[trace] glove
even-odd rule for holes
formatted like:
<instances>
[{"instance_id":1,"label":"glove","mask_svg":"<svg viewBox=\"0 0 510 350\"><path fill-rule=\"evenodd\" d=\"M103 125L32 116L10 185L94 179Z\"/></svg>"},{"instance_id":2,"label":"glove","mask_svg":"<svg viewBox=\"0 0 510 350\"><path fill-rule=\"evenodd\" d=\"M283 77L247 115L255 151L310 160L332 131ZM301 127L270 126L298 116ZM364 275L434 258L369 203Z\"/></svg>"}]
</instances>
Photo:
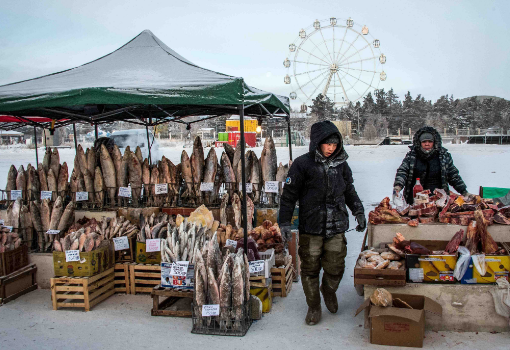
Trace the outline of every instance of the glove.
<instances>
[{"instance_id":1,"label":"glove","mask_svg":"<svg viewBox=\"0 0 510 350\"><path fill-rule=\"evenodd\" d=\"M462 195L465 199L468 202L472 201L474 199L475 195L470 193L466 191L462 193Z\"/></svg>"},{"instance_id":2,"label":"glove","mask_svg":"<svg viewBox=\"0 0 510 350\"><path fill-rule=\"evenodd\" d=\"M280 231L282 235L284 242L289 242L292 238L291 226L290 225L280 226Z\"/></svg>"},{"instance_id":3,"label":"glove","mask_svg":"<svg viewBox=\"0 0 510 350\"><path fill-rule=\"evenodd\" d=\"M366 219L364 215L365 214L359 214L357 215L356 216L356 220L358 223L358 225L356 227L356 231L361 232L363 232L366 228L367 224L366 223Z\"/></svg>"},{"instance_id":4,"label":"glove","mask_svg":"<svg viewBox=\"0 0 510 350\"><path fill-rule=\"evenodd\" d=\"M399 192L403 189L399 186L395 186L393 190L393 194L394 196L398 196Z\"/></svg>"}]
</instances>

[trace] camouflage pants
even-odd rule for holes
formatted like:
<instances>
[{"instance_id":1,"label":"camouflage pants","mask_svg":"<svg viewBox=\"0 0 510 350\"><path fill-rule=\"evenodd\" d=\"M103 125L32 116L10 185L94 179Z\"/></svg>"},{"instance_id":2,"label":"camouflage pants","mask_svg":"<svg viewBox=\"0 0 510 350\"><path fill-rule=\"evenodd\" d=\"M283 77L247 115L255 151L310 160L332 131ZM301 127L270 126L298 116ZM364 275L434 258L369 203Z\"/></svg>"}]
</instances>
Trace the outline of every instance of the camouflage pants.
<instances>
[{"instance_id":1,"label":"camouflage pants","mask_svg":"<svg viewBox=\"0 0 510 350\"><path fill-rule=\"evenodd\" d=\"M347 252L347 242L344 233L340 233L330 238L315 235L303 234L299 234L299 249L298 251L301 262L301 271L302 283L308 306L317 308L320 304L319 275L322 267L324 271L322 281L322 285L326 292L335 293L341 280L345 269L345 259Z\"/></svg>"}]
</instances>

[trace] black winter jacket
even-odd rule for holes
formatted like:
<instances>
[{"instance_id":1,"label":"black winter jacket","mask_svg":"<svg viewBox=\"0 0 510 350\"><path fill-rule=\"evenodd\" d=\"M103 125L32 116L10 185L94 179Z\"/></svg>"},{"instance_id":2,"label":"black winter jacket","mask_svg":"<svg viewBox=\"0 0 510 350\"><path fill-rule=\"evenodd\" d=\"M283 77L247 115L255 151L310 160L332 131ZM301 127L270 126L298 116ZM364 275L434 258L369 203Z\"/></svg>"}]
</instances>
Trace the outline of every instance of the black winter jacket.
<instances>
[{"instance_id":1,"label":"black winter jacket","mask_svg":"<svg viewBox=\"0 0 510 350\"><path fill-rule=\"evenodd\" d=\"M349 219L346 204L354 216L358 214L364 214L364 208L355 190L353 183L352 172L346 161L348 156L343 147L342 137L336 126L329 121L316 123L312 126L309 152L295 159L289 171L283 191L280 203L279 220L281 226L290 225L296 203L299 199L299 229L300 233L319 235L330 237L336 234L344 232L349 228ZM320 142L333 134L338 134L341 141L333 155L326 159L317 151Z\"/></svg>"}]
</instances>

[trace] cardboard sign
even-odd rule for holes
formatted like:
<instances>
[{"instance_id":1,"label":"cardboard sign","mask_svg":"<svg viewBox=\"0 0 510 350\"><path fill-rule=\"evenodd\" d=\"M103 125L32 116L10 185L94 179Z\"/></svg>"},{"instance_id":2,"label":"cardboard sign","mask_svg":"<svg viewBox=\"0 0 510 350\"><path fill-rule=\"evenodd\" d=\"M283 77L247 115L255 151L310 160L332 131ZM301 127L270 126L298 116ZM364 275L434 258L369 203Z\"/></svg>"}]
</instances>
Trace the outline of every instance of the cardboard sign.
<instances>
[{"instance_id":1,"label":"cardboard sign","mask_svg":"<svg viewBox=\"0 0 510 350\"><path fill-rule=\"evenodd\" d=\"M146 252L156 252L161 251L161 239L157 238L158 239L147 239L146 242Z\"/></svg>"},{"instance_id":2,"label":"cardboard sign","mask_svg":"<svg viewBox=\"0 0 510 350\"><path fill-rule=\"evenodd\" d=\"M127 236L123 236L121 237L117 237L113 238L114 246L115 251L125 250L130 248L129 241Z\"/></svg>"},{"instance_id":3,"label":"cardboard sign","mask_svg":"<svg viewBox=\"0 0 510 350\"><path fill-rule=\"evenodd\" d=\"M173 276L178 276L185 277L187 274L189 263L188 261L179 261L177 262L172 264L171 270L170 274Z\"/></svg>"},{"instance_id":4,"label":"cardboard sign","mask_svg":"<svg viewBox=\"0 0 510 350\"><path fill-rule=\"evenodd\" d=\"M8 229L10 233L11 231L12 233L13 227L13 226L2 226Z\"/></svg>"},{"instance_id":5,"label":"cardboard sign","mask_svg":"<svg viewBox=\"0 0 510 350\"><path fill-rule=\"evenodd\" d=\"M41 191L41 195L40 198L41 200L46 199L50 199L51 201L52 195L52 191Z\"/></svg>"},{"instance_id":6,"label":"cardboard sign","mask_svg":"<svg viewBox=\"0 0 510 350\"><path fill-rule=\"evenodd\" d=\"M251 273L255 273L260 272L264 270L264 260L259 260L255 261L249 262L249 272Z\"/></svg>"},{"instance_id":7,"label":"cardboard sign","mask_svg":"<svg viewBox=\"0 0 510 350\"><path fill-rule=\"evenodd\" d=\"M66 262L79 261L80 261L80 254L79 250L69 250L65 251L66 258Z\"/></svg>"},{"instance_id":8,"label":"cardboard sign","mask_svg":"<svg viewBox=\"0 0 510 350\"><path fill-rule=\"evenodd\" d=\"M190 264L188 266L187 272L186 276L180 276L172 275L172 267L173 263L163 262L161 265L161 286L164 287L183 289L194 289L194 265Z\"/></svg>"},{"instance_id":9,"label":"cardboard sign","mask_svg":"<svg viewBox=\"0 0 510 350\"><path fill-rule=\"evenodd\" d=\"M203 305L202 310L202 317L208 317L215 316L219 316L220 306L219 304L214 304L212 305Z\"/></svg>"},{"instance_id":10,"label":"cardboard sign","mask_svg":"<svg viewBox=\"0 0 510 350\"><path fill-rule=\"evenodd\" d=\"M208 182L202 182L200 186L200 191L205 192L212 192L214 188L214 183Z\"/></svg>"},{"instance_id":11,"label":"cardboard sign","mask_svg":"<svg viewBox=\"0 0 510 350\"><path fill-rule=\"evenodd\" d=\"M155 184L155 193L156 195L161 194L167 194L168 192L168 184L164 183L165 184Z\"/></svg>"},{"instance_id":12,"label":"cardboard sign","mask_svg":"<svg viewBox=\"0 0 510 350\"><path fill-rule=\"evenodd\" d=\"M229 239L227 239L225 245L226 246L231 246L235 248L233 249L237 248L237 241Z\"/></svg>"},{"instance_id":13,"label":"cardboard sign","mask_svg":"<svg viewBox=\"0 0 510 350\"><path fill-rule=\"evenodd\" d=\"M15 200L19 198L22 198L22 190L12 190L10 191L11 195L11 200Z\"/></svg>"},{"instance_id":14,"label":"cardboard sign","mask_svg":"<svg viewBox=\"0 0 510 350\"><path fill-rule=\"evenodd\" d=\"M0 219L0 225L4 225L4 223L5 223L3 219Z\"/></svg>"},{"instance_id":15,"label":"cardboard sign","mask_svg":"<svg viewBox=\"0 0 510 350\"><path fill-rule=\"evenodd\" d=\"M277 181L266 181L265 184L265 192L268 193L278 193L279 191L279 182Z\"/></svg>"},{"instance_id":16,"label":"cardboard sign","mask_svg":"<svg viewBox=\"0 0 510 350\"><path fill-rule=\"evenodd\" d=\"M253 189L252 183L246 183L246 193L252 193L252 187ZM239 183L239 191L242 192L242 183Z\"/></svg>"},{"instance_id":17,"label":"cardboard sign","mask_svg":"<svg viewBox=\"0 0 510 350\"><path fill-rule=\"evenodd\" d=\"M48 230L46 233L46 234L55 235L60 233L60 230Z\"/></svg>"},{"instance_id":18,"label":"cardboard sign","mask_svg":"<svg viewBox=\"0 0 510 350\"><path fill-rule=\"evenodd\" d=\"M131 197L131 191L129 187L119 187L119 189L118 196L121 197L127 197L127 198Z\"/></svg>"},{"instance_id":19,"label":"cardboard sign","mask_svg":"<svg viewBox=\"0 0 510 350\"><path fill-rule=\"evenodd\" d=\"M87 201L88 199L88 192L76 192L76 201Z\"/></svg>"}]
</instances>

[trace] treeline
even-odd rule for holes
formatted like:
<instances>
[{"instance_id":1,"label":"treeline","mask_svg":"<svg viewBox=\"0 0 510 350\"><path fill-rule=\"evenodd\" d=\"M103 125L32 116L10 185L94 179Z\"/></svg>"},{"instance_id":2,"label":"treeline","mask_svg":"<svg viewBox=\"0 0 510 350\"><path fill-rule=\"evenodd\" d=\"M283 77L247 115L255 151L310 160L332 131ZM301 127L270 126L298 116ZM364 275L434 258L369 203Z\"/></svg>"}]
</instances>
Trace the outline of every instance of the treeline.
<instances>
[{"instance_id":1,"label":"treeline","mask_svg":"<svg viewBox=\"0 0 510 350\"><path fill-rule=\"evenodd\" d=\"M472 97L462 100L456 99L451 95L443 95L435 103L420 94L414 97L409 92L401 99L394 93L393 89L387 90L379 89L364 96L363 102L352 103L338 110L329 99L321 94L314 100L309 110L312 114L312 120L352 120L352 130L356 131L359 118L361 134L366 137L377 136L385 136L388 128L390 134L396 134L400 128L401 133L408 134L409 127L414 131L425 125L433 126L442 132L446 128L448 132L455 132L455 129L476 129L501 128L506 132L510 127L510 101L499 98L483 97Z\"/></svg>"}]
</instances>

